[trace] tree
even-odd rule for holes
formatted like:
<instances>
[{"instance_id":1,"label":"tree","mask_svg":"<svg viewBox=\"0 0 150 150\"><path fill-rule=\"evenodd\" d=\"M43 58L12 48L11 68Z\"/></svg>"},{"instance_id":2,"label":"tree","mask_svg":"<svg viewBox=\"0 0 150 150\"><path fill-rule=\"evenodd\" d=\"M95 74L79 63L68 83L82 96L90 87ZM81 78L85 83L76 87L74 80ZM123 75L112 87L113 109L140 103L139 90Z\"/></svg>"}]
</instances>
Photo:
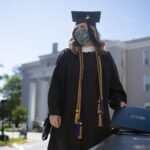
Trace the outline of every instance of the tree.
<instances>
[{"instance_id":1,"label":"tree","mask_svg":"<svg viewBox=\"0 0 150 150\"><path fill-rule=\"evenodd\" d=\"M21 122L25 122L27 118L27 112L26 108L25 108L22 106L16 106L16 107L12 112L12 120L16 125L17 128L19 124Z\"/></svg>"},{"instance_id":2,"label":"tree","mask_svg":"<svg viewBox=\"0 0 150 150\"><path fill-rule=\"evenodd\" d=\"M8 102L10 110L12 110L18 105L20 105L21 97L21 79L19 75L13 74L15 75L10 76L7 80L6 78L6 82L1 90L3 93L3 97L8 100Z\"/></svg>"},{"instance_id":3,"label":"tree","mask_svg":"<svg viewBox=\"0 0 150 150\"><path fill-rule=\"evenodd\" d=\"M4 100L4 99L0 101L0 120L1 120L8 117L10 115L8 114L9 110L7 100Z\"/></svg>"},{"instance_id":4,"label":"tree","mask_svg":"<svg viewBox=\"0 0 150 150\"><path fill-rule=\"evenodd\" d=\"M17 107L15 106L19 106L21 101L21 76L18 74L13 74L15 75L8 76L2 79L4 79L4 83L3 87L0 90L1 94L2 92L3 98L8 100L7 105L8 109L9 107L8 116L10 116L11 119L12 117L12 111Z\"/></svg>"},{"instance_id":5,"label":"tree","mask_svg":"<svg viewBox=\"0 0 150 150\"><path fill-rule=\"evenodd\" d=\"M22 76L22 72L21 67L14 67L13 70L14 74L10 76L6 75L3 76L4 84L2 88L0 88L0 93L4 94L3 95L3 98L7 100L7 108L8 108L6 112L3 113L7 113L11 120L18 126L18 125L21 121L25 121L26 119L26 114L27 112L25 108L21 106L20 107L21 101L21 90L22 92L21 86Z\"/></svg>"},{"instance_id":6,"label":"tree","mask_svg":"<svg viewBox=\"0 0 150 150\"><path fill-rule=\"evenodd\" d=\"M8 107L6 106L8 106L6 102L7 102L5 99L5 101L1 99L0 100L0 121L3 117L7 117L8 115ZM9 76L6 74L1 75L0 73L0 80L8 79ZM4 91L2 90L4 89L0 88L0 94ZM0 67L3 67L2 63L1 65L0 63ZM3 112L4 112L4 113L3 114Z\"/></svg>"}]
</instances>

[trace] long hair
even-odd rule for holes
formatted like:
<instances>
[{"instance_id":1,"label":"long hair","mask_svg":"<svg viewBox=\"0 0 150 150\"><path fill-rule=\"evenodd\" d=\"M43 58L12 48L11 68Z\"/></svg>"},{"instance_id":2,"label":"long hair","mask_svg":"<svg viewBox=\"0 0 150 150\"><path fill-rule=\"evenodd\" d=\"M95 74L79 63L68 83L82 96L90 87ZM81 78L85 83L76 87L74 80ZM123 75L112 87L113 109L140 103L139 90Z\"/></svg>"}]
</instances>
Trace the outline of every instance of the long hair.
<instances>
[{"instance_id":1,"label":"long hair","mask_svg":"<svg viewBox=\"0 0 150 150\"><path fill-rule=\"evenodd\" d=\"M96 27L97 26L92 26L92 27L88 25L88 28L90 40L93 44L95 46L96 50L98 53L99 54L103 53L105 44L100 38L100 35ZM79 51L81 51L81 46L77 41L74 36L74 34L77 28L74 28L73 33L72 31L72 36L69 41L69 47L73 54L79 54ZM93 27L95 30L95 31L91 28Z\"/></svg>"}]
</instances>

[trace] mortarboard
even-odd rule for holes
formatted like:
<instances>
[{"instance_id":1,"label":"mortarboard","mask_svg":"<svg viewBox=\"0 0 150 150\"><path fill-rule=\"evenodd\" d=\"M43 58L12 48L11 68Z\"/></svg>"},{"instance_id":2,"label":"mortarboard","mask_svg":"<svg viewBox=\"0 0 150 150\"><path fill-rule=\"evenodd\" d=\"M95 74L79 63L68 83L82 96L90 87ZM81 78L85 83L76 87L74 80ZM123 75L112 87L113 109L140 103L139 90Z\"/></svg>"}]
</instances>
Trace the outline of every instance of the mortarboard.
<instances>
[{"instance_id":1,"label":"mortarboard","mask_svg":"<svg viewBox=\"0 0 150 150\"><path fill-rule=\"evenodd\" d=\"M76 22L76 24L83 23L81 22L86 22L91 25L95 25L97 24L95 23L100 21L101 12L99 11L86 11L88 12L84 11L73 11L71 12L72 14L72 18L73 22Z\"/></svg>"}]
</instances>

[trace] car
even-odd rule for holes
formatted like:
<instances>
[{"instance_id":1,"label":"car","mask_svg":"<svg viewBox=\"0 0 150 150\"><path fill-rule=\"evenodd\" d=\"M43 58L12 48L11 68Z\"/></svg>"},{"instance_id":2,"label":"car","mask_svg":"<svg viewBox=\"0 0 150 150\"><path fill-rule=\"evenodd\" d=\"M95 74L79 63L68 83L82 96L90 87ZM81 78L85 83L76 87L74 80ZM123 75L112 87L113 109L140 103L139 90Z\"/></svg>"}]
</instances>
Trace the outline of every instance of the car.
<instances>
[{"instance_id":1,"label":"car","mask_svg":"<svg viewBox=\"0 0 150 150\"><path fill-rule=\"evenodd\" d=\"M37 132L42 132L42 130L44 122L42 121L43 122L39 121L37 121L34 123L33 130Z\"/></svg>"},{"instance_id":2,"label":"car","mask_svg":"<svg viewBox=\"0 0 150 150\"><path fill-rule=\"evenodd\" d=\"M150 150L150 110L148 109L139 108L131 107L127 107L115 112L112 119L111 124L111 125L113 129L113 134L100 143L90 149L91 150Z\"/></svg>"}]
</instances>

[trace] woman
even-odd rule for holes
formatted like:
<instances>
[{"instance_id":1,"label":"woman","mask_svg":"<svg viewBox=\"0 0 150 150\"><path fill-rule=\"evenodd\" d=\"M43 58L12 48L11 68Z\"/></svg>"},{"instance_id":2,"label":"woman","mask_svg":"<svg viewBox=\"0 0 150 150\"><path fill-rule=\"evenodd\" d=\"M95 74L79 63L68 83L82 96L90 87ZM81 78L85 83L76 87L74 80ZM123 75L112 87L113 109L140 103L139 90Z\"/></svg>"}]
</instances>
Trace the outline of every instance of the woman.
<instances>
[{"instance_id":1,"label":"woman","mask_svg":"<svg viewBox=\"0 0 150 150\"><path fill-rule=\"evenodd\" d=\"M73 11L72 14L73 19L76 23L69 45L69 49L64 50L58 60L55 68L53 74L48 96L49 118L50 122L53 127L51 133L50 142L49 140L48 150L86 150L92 147L100 142L111 134L110 121L108 106L108 103L114 109L119 109L126 106L126 102L127 98L120 81L117 69L114 61L110 53L104 50L104 43L100 40L98 32L96 28L96 22L99 22L101 12L81 12Z\"/></svg>"}]
</instances>

